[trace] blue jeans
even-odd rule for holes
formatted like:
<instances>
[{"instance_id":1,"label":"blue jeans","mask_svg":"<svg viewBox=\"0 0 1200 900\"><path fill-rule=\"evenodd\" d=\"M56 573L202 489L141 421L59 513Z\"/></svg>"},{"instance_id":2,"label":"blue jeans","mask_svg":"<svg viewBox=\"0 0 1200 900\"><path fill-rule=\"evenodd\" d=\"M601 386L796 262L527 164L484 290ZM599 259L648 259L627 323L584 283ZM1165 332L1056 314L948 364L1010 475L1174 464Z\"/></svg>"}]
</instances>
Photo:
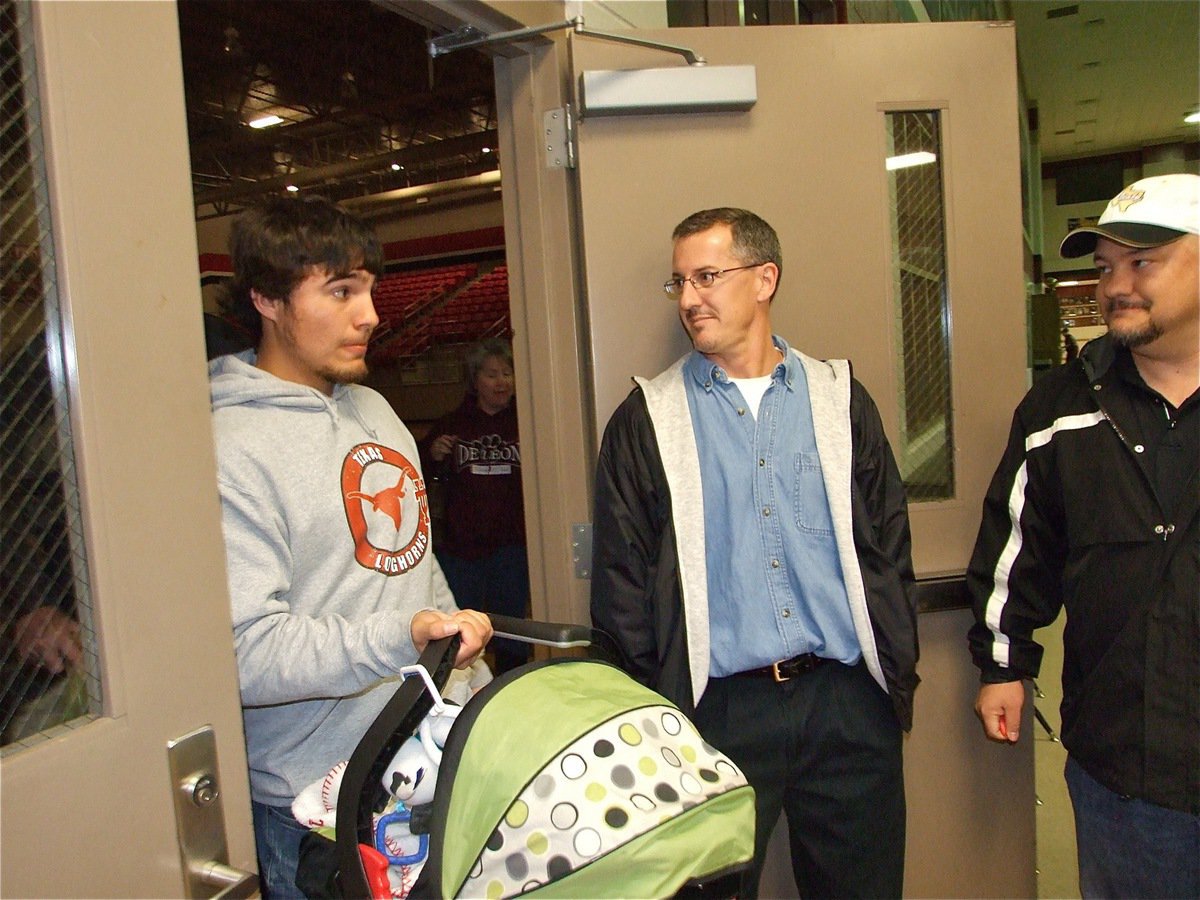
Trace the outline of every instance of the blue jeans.
<instances>
[{"instance_id":1,"label":"blue jeans","mask_svg":"<svg viewBox=\"0 0 1200 900\"><path fill-rule=\"evenodd\" d=\"M1065 775L1075 814L1080 885L1082 897L1173 898L1200 898L1200 816L1169 809L1115 793L1097 782L1074 760L1068 756Z\"/></svg>"},{"instance_id":2,"label":"blue jeans","mask_svg":"<svg viewBox=\"0 0 1200 900\"><path fill-rule=\"evenodd\" d=\"M295 819L289 807L277 807L252 801L253 822L259 866L261 891L263 900L290 900L304 897L294 883L299 861L300 841L309 830Z\"/></svg>"}]
</instances>

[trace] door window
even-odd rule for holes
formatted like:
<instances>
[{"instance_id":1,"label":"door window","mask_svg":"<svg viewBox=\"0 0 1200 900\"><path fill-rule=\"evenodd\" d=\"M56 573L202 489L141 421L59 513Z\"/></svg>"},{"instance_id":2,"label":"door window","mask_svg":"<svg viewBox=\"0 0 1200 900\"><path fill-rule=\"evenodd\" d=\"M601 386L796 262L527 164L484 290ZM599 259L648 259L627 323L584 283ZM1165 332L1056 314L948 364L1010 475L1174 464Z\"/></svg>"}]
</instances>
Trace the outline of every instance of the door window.
<instances>
[{"instance_id":1,"label":"door window","mask_svg":"<svg viewBox=\"0 0 1200 900\"><path fill-rule=\"evenodd\" d=\"M945 500L955 496L952 403L950 372L951 330L946 259L946 235L942 183L942 150L938 110L886 112L886 167L888 173L893 299L896 319L898 404L900 413L900 440L894 449L910 502Z\"/></svg>"},{"instance_id":2,"label":"door window","mask_svg":"<svg viewBox=\"0 0 1200 900\"><path fill-rule=\"evenodd\" d=\"M0 0L0 84L0 188L0 316L3 322L0 367L0 715L0 744L6 751L30 743L54 729L98 716L101 703L87 565L75 472L61 310L56 285L55 260L40 127L35 56L30 24L31 4Z\"/></svg>"}]
</instances>

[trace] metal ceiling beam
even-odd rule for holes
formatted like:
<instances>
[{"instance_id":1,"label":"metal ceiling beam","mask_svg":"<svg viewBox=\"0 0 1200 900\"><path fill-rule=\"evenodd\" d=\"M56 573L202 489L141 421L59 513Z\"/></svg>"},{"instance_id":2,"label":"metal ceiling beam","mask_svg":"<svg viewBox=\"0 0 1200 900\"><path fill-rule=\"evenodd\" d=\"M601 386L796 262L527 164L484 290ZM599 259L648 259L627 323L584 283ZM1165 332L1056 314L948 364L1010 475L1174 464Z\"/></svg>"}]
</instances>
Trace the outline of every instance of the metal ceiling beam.
<instances>
[{"instance_id":1,"label":"metal ceiling beam","mask_svg":"<svg viewBox=\"0 0 1200 900\"><path fill-rule=\"evenodd\" d=\"M502 183L499 169L477 175L386 191L371 195L343 200L340 204L344 207L357 210L364 207L375 206L386 203L394 203L421 198L427 199L446 194L454 194L477 190L491 190Z\"/></svg>"},{"instance_id":2,"label":"metal ceiling beam","mask_svg":"<svg viewBox=\"0 0 1200 900\"><path fill-rule=\"evenodd\" d=\"M321 167L298 170L293 173L237 184L196 195L194 205L198 208L206 204L220 205L286 188L289 184L301 187L386 169L394 163L407 166L475 153L481 153L484 147L497 147L497 131L494 129L417 145L366 158Z\"/></svg>"},{"instance_id":3,"label":"metal ceiling beam","mask_svg":"<svg viewBox=\"0 0 1200 900\"><path fill-rule=\"evenodd\" d=\"M384 218L402 214L406 216L428 214L436 210L466 207L475 204L495 201L501 186L501 172L493 171L450 181L430 183L409 188L341 200L338 205L344 206L369 223Z\"/></svg>"}]
</instances>

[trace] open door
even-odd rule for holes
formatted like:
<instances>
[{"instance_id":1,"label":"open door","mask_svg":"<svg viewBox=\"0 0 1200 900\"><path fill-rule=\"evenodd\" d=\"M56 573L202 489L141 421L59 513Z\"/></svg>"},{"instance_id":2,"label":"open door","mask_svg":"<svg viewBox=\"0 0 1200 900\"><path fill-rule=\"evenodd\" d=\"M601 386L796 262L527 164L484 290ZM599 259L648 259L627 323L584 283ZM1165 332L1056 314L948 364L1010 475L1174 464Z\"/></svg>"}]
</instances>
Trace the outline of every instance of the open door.
<instances>
[{"instance_id":1,"label":"open door","mask_svg":"<svg viewBox=\"0 0 1200 900\"><path fill-rule=\"evenodd\" d=\"M227 887L244 897L257 886L248 783L225 573L204 354L175 6L162 3L2 3L7 47L20 46L20 61L5 57L6 91L22 90L19 123L5 123L5 237L4 303L6 364L14 327L45 303L53 353L70 431L45 447L75 473L71 546L48 561L74 581L77 600L87 599L85 658L87 706L6 744L0 764L0 895L7 897L208 897ZM195 872L184 863L180 844L192 850ZM6 181L24 163L17 185ZM5 503L17 502L5 483Z\"/></svg>"},{"instance_id":2,"label":"open door","mask_svg":"<svg viewBox=\"0 0 1200 900\"><path fill-rule=\"evenodd\" d=\"M984 491L1005 440L1012 410L1027 386L1017 79L1014 30L1009 23L638 30L635 36L689 49L716 66L753 66L755 99L748 110L708 112L654 111L679 104L663 78L644 91L638 115L597 114L586 91L576 97L579 213L597 435L630 387L630 375L654 375L690 348L672 303L660 289L670 272L671 230L685 215L707 207L738 205L760 213L781 235L784 263L772 321L789 343L815 357L846 357L875 399L908 486L916 568L926 611L959 606L954 612L921 617L923 686L916 698L917 723L905 749L909 799L909 862L905 893L917 896L1030 896L1034 891L1032 744L1001 757L987 746L970 711L976 682L966 654L961 581L976 534ZM572 35L571 47L574 84L586 73L671 68L687 82L689 65L680 54ZM786 888L764 882L764 894L783 897ZM1012 861L1000 872L987 859Z\"/></svg>"},{"instance_id":3,"label":"open door","mask_svg":"<svg viewBox=\"0 0 1200 900\"><path fill-rule=\"evenodd\" d=\"M758 100L745 112L591 116L584 96L578 124L578 175L598 433L629 388L629 376L655 374L689 348L673 304L659 288L669 273L672 227L694 210L723 205L752 208L780 233L785 263L772 321L790 344L816 357L846 357L876 400L909 488L918 578L962 573L972 547L983 495L1025 384L1025 315L1014 30L1003 23L673 29L636 35L690 48L714 66L753 66ZM682 58L652 49L633 49L583 37L573 41L575 71L687 67ZM926 164L892 170L888 161L917 152L933 154Z\"/></svg>"}]
</instances>

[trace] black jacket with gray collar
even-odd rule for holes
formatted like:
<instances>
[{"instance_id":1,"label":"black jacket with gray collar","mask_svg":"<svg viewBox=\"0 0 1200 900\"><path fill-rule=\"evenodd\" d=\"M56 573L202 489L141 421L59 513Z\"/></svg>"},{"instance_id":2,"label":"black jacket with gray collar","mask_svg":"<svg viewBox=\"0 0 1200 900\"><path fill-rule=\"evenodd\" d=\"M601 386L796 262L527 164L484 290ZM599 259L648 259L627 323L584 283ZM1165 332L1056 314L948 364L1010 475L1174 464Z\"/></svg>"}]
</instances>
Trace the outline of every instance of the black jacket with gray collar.
<instances>
[{"instance_id":1,"label":"black jacket with gray collar","mask_svg":"<svg viewBox=\"0 0 1200 900\"><path fill-rule=\"evenodd\" d=\"M591 611L594 624L615 637L627 656L632 675L691 713L707 685L709 658L708 609L700 470L680 361L652 380L635 379L638 386L614 413L605 432L596 475ZM843 360L819 361L798 353L808 377L813 418L840 559L856 631L867 668L891 700L900 725L911 729L918 649L909 524L903 487L874 402Z\"/></svg>"}]
</instances>

